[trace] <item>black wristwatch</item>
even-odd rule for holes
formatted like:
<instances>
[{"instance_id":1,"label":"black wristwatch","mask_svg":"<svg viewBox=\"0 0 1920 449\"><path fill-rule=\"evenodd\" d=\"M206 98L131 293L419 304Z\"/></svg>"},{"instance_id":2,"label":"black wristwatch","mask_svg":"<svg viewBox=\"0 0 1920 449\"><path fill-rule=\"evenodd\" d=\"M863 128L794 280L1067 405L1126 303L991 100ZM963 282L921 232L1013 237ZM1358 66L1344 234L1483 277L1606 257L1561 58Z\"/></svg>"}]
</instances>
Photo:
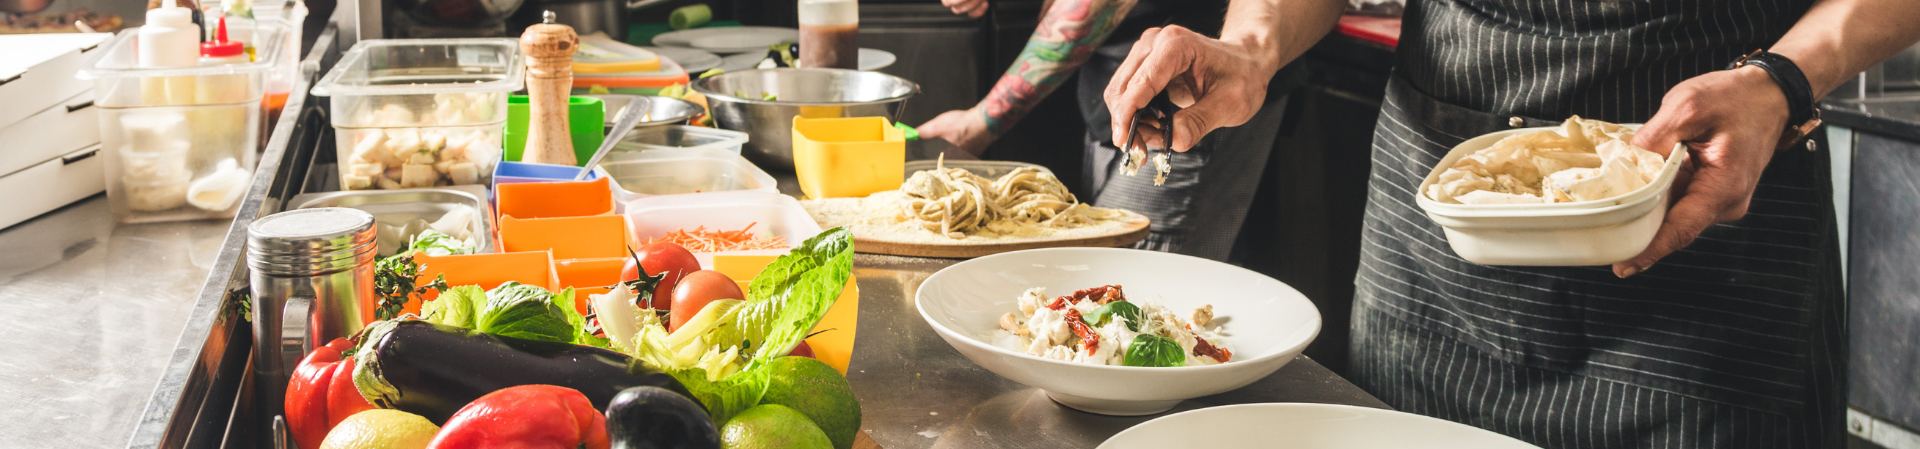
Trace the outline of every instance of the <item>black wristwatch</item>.
<instances>
[{"instance_id":1,"label":"black wristwatch","mask_svg":"<svg viewBox=\"0 0 1920 449\"><path fill-rule=\"evenodd\" d=\"M1750 65L1766 71L1781 89L1786 98L1790 115L1780 141L1776 149L1784 149L1803 140L1822 123L1809 83L1804 74L1793 61L1781 55L1761 50L1755 50L1730 64L1726 69L1730 70ZM1808 150L1814 150L1812 142L1808 142Z\"/></svg>"}]
</instances>

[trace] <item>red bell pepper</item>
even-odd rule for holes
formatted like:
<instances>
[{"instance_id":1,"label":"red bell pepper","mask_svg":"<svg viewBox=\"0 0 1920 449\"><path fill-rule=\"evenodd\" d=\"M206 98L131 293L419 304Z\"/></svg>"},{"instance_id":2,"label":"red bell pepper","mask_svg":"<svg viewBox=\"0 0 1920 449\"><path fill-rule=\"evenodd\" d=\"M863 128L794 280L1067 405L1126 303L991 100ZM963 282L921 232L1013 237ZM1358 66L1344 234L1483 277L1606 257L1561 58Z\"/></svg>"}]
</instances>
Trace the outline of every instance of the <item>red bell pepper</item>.
<instances>
[{"instance_id":1,"label":"red bell pepper","mask_svg":"<svg viewBox=\"0 0 1920 449\"><path fill-rule=\"evenodd\" d=\"M573 389L549 385L524 385L499 390L480 397L462 408L451 417L428 445L428 449L499 448L528 449L606 449L610 447L605 416L581 393Z\"/></svg>"},{"instance_id":2,"label":"red bell pepper","mask_svg":"<svg viewBox=\"0 0 1920 449\"><path fill-rule=\"evenodd\" d=\"M293 374L288 387L284 406L288 425L296 443L303 449L317 449L331 429L353 414L374 408L358 391L353 382L354 360L352 356L342 357L343 353L356 345L351 341L342 337L316 349L302 359Z\"/></svg>"}]
</instances>

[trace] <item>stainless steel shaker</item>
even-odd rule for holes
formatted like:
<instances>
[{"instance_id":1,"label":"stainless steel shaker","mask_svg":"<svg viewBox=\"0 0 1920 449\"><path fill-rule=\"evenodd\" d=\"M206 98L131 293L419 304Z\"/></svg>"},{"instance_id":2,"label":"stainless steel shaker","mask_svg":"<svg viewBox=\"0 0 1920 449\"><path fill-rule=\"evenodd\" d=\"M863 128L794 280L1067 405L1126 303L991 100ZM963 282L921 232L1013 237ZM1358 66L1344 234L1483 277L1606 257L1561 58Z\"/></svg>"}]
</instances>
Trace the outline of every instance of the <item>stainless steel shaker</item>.
<instances>
[{"instance_id":1,"label":"stainless steel shaker","mask_svg":"<svg viewBox=\"0 0 1920 449\"><path fill-rule=\"evenodd\" d=\"M262 406L276 414L280 411L286 383L296 363L312 348L337 338L350 336L362 329L363 302L374 298L374 267L377 254L373 216L361 210L337 207L293 210L278 213L253 221L248 227L247 257L253 298L252 323L255 340L253 367Z\"/></svg>"}]
</instances>

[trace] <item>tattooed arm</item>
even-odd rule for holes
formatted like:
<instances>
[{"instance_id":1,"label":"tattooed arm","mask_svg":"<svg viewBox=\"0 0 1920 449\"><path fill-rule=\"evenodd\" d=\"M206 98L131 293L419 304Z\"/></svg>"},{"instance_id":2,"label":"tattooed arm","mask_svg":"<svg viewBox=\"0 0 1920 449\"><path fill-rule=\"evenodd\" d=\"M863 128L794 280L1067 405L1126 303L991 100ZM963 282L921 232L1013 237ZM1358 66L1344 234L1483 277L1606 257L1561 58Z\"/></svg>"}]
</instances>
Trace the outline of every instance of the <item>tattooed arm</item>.
<instances>
[{"instance_id":1,"label":"tattooed arm","mask_svg":"<svg viewBox=\"0 0 1920 449\"><path fill-rule=\"evenodd\" d=\"M919 127L921 136L945 139L976 156L998 136L1008 131L1029 111L1068 78L1091 54L1095 47L1106 39L1133 5L1134 0L1052 0L1038 26L1022 52L984 99L971 110L949 111Z\"/></svg>"}]
</instances>

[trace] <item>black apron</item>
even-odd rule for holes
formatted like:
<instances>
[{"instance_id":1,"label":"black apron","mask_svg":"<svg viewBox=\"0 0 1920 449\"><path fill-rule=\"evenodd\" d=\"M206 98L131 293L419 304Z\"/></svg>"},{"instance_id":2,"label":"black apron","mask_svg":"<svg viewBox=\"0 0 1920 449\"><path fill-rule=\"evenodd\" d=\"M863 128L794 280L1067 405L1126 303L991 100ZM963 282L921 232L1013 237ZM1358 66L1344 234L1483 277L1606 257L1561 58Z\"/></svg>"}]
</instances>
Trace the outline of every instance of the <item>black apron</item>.
<instances>
[{"instance_id":1,"label":"black apron","mask_svg":"<svg viewBox=\"0 0 1920 449\"><path fill-rule=\"evenodd\" d=\"M1352 326L1354 381L1395 408L1486 428L1548 448L1633 447L1843 447L1845 340L1837 241L1825 152L1780 150L1762 178L1746 219L1709 228L1693 244L1631 279L1617 279L1607 267L1494 267L1468 263L1451 252L1441 231L1414 203L1415 188L1453 145L1473 136L1510 128L1516 116L1527 126L1553 125L1573 114L1622 123L1646 121L1673 83L1716 69L1745 51L1768 46L1807 8L1804 1L1708 2L1478 2L1412 1L1407 12L1397 66L1376 131Z\"/></svg>"}]
</instances>

